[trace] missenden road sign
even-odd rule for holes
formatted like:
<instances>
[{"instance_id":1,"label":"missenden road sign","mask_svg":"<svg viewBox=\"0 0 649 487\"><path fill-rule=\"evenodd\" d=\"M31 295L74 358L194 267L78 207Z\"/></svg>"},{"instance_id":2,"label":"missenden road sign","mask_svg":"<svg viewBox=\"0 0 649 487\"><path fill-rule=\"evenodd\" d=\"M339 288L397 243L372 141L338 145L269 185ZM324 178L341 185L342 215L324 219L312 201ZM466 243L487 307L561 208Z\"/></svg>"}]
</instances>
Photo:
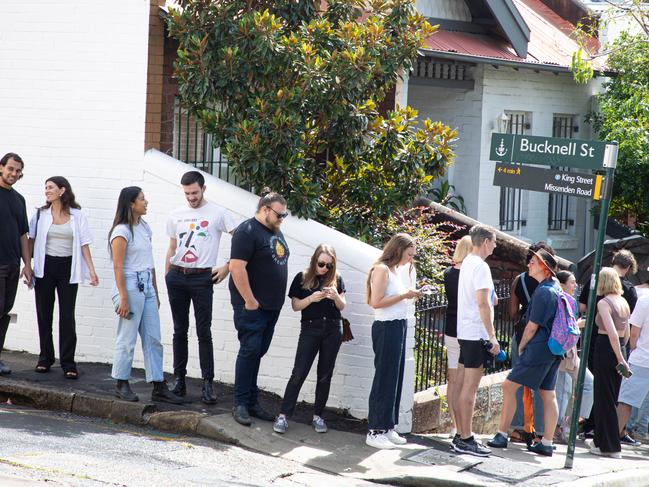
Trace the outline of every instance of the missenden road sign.
<instances>
[{"instance_id":1,"label":"missenden road sign","mask_svg":"<svg viewBox=\"0 0 649 487\"><path fill-rule=\"evenodd\" d=\"M521 165L516 165L505 163L497 163L495 168L493 185L504 186L551 193L556 193L596 200L600 200L601 194L603 177L599 175L572 172Z\"/></svg>"},{"instance_id":2,"label":"missenden road sign","mask_svg":"<svg viewBox=\"0 0 649 487\"><path fill-rule=\"evenodd\" d=\"M493 161L523 163L556 166L562 166L587 169L602 169L604 164L606 149L606 142L584 140L494 133L491 138L490 159Z\"/></svg>"}]
</instances>

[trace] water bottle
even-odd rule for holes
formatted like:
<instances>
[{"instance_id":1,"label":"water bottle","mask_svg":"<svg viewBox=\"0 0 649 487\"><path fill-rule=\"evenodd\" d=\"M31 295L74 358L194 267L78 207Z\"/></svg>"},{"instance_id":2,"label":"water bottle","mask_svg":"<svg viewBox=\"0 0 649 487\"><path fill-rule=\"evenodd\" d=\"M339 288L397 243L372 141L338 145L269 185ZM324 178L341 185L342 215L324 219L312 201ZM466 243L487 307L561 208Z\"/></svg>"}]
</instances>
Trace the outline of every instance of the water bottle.
<instances>
[{"instance_id":1,"label":"water bottle","mask_svg":"<svg viewBox=\"0 0 649 487\"><path fill-rule=\"evenodd\" d=\"M496 361L501 363L506 361L507 360L507 356L506 352L502 349L501 349L498 354L494 356L495 360ZM484 348L490 353L491 348L493 347L493 343L487 340L481 339L481 342Z\"/></svg>"}]
</instances>

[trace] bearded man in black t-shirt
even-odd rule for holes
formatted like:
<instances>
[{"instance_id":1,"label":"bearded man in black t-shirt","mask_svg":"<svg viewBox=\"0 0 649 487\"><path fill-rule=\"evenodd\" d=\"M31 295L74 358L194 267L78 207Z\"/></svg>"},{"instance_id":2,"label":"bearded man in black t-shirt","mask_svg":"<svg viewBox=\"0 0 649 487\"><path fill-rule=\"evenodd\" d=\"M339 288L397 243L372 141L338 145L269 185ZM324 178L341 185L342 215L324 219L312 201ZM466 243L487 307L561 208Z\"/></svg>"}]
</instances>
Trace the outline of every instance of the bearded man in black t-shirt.
<instances>
[{"instance_id":1,"label":"bearded man in black t-shirt","mask_svg":"<svg viewBox=\"0 0 649 487\"><path fill-rule=\"evenodd\" d=\"M229 267L231 275L229 286L234 316L234 323L237 330L240 347L236 360L233 417L240 424L248 426L252 423L251 416L268 421L274 421L274 415L263 409L258 400L257 378L261 359L269 348L273 335L275 326L285 299L287 285L289 249L280 227L284 219L288 216L286 201L281 195L267 191L259 200L257 211L254 217L241 223L234 232L231 245L231 257Z\"/></svg>"},{"instance_id":2,"label":"bearded man in black t-shirt","mask_svg":"<svg viewBox=\"0 0 649 487\"><path fill-rule=\"evenodd\" d=\"M3 347L10 320L9 313L15 301L20 273L20 260L22 259L25 265L22 275L31 288L32 273L30 265L30 255L28 243L28 223L24 197L17 192L12 187L22 176L24 164L20 156L14 153L8 153L0 159L0 224L3 228L0 232L0 353ZM0 360L0 374L8 374L12 371Z\"/></svg>"}]
</instances>

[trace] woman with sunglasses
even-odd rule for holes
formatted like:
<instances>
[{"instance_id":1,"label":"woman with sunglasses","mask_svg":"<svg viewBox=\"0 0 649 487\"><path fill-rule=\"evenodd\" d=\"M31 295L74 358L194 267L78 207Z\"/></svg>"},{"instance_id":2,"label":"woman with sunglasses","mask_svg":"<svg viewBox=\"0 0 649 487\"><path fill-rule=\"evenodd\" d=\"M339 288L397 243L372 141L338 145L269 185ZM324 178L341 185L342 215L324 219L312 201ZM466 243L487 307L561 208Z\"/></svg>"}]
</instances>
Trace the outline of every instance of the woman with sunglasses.
<instances>
[{"instance_id":1,"label":"woman with sunglasses","mask_svg":"<svg viewBox=\"0 0 649 487\"><path fill-rule=\"evenodd\" d=\"M275 432L284 434L288 427L288 420L293 414L300 390L318 353L317 380L315 395L315 405L312 425L317 433L326 433L327 425L321 416L328 398L333 370L342 339L342 322L341 311L345 306L345 288L342 278L336 271L336 254L334 248L322 243L316 249L311 259L309 268L297 274L292 283L288 295L291 299L293 310L301 312L301 328L293 370L285 391L280 413L273 426Z\"/></svg>"}]
</instances>

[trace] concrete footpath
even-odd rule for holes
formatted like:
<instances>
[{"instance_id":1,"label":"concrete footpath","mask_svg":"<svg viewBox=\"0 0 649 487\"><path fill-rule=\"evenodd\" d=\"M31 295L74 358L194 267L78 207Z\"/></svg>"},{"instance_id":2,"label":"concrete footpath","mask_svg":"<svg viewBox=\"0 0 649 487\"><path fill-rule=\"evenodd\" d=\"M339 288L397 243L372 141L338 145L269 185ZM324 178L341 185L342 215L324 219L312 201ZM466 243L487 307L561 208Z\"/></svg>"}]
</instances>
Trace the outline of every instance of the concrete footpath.
<instances>
[{"instance_id":1,"label":"concrete footpath","mask_svg":"<svg viewBox=\"0 0 649 487\"><path fill-rule=\"evenodd\" d=\"M451 486L544 485L581 487L592 486L649 486L649 447L630 448L624 447L622 459L618 460L591 456L583 443L578 443L573 470L564 469L566 445L558 445L554 457L541 457L526 451L524 445L516 444L487 458L479 458L451 453L449 439L438 435L408 435L409 443L401 448L379 451L364 445L365 422L328 410L325 415L330 428L327 434L316 434L309 423L311 413L308 405L301 405L285 436L274 433L270 422L255 421L251 427L240 426L231 418L232 396L231 386L217 384L218 405L206 406L199 402L200 380L189 381L188 403L178 406L149 403L150 386L144 382L142 370L134 370L133 390L140 395L140 403L128 403L114 398L109 364L79 363L80 378L76 381L65 379L58 366L46 374L35 374L36 356L27 353L3 352L3 359L13 370L12 375L0 377L0 401L47 409L68 411L79 415L106 418L118 423L124 422L185 435L199 435L293 461L323 471L341 476L340 485L358 485L371 481L389 485L410 486L446 485ZM280 398L271 394L264 394L260 401L271 411L278 411Z\"/></svg>"}]
</instances>

